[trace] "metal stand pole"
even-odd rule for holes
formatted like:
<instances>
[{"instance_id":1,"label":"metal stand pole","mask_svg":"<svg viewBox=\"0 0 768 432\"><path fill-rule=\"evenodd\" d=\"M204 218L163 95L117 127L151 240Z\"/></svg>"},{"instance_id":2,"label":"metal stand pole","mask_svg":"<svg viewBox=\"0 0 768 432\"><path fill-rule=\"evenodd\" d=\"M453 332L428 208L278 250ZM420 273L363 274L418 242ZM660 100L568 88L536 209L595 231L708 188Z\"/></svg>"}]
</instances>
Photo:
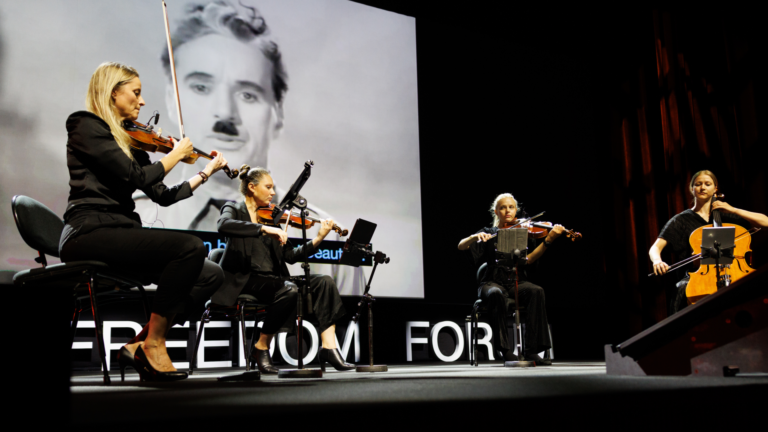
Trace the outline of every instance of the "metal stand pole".
<instances>
[{"instance_id":1,"label":"metal stand pole","mask_svg":"<svg viewBox=\"0 0 768 432\"><path fill-rule=\"evenodd\" d=\"M297 347L298 369L294 370L280 370L278 374L278 378L322 378L322 370L304 369L303 359L302 344L304 304L308 291L310 274L309 270L308 256L305 252L305 262L301 264L304 271L304 280L299 289L299 294L297 297ZM303 244L307 245L306 226L306 210L307 204L306 200L300 198L294 205L300 209L301 216ZM311 303L308 303L306 307L311 308Z\"/></svg>"},{"instance_id":2,"label":"metal stand pole","mask_svg":"<svg viewBox=\"0 0 768 432\"><path fill-rule=\"evenodd\" d=\"M369 366L356 366L356 372L384 372L388 371L388 365L374 365L373 342L373 327L372 304L375 300L375 298L369 294L371 281L375 273L377 267L379 263L379 259L374 258L374 266L367 283L365 292L362 299L358 304L358 312L353 319L357 322L361 312L363 302L367 303L368 309L368 337L369 359ZM388 258L383 262L388 262Z\"/></svg>"},{"instance_id":3,"label":"metal stand pole","mask_svg":"<svg viewBox=\"0 0 768 432\"><path fill-rule=\"evenodd\" d=\"M514 288L515 304L515 329L517 341L517 351L518 359L524 359L524 350L522 330L520 320L518 290L518 273L517 264L513 267L514 277L514 282L515 290ZM531 367L535 366L535 362L522 360L505 362L505 367Z\"/></svg>"}]
</instances>

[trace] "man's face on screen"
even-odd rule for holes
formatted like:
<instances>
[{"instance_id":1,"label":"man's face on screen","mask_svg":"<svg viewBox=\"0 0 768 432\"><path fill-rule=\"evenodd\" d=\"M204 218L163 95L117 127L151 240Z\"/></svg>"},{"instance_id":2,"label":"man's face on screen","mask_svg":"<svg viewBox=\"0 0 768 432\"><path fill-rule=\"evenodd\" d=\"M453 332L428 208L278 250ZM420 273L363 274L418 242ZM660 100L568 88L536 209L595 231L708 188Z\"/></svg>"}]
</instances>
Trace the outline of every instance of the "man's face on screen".
<instances>
[{"instance_id":1,"label":"man's face on screen","mask_svg":"<svg viewBox=\"0 0 768 432\"><path fill-rule=\"evenodd\" d=\"M267 153L270 142L278 128L278 109L271 85L272 64L257 46L219 35L213 34L204 36L183 44L175 53L176 67L180 98L183 103L182 113L186 133L198 148L204 151L219 150L224 154L231 165L238 166L244 163L254 166L267 166ZM175 114L172 88L168 95L170 113ZM228 181L225 176L214 176Z\"/></svg>"}]
</instances>

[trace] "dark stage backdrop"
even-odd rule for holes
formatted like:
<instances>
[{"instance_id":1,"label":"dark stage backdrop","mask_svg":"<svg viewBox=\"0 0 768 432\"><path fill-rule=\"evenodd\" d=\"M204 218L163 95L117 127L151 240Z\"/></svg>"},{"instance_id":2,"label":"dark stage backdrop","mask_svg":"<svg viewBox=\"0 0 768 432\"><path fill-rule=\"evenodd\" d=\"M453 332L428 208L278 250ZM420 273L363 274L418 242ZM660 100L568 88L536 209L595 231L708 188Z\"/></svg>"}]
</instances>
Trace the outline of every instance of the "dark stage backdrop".
<instances>
[{"instance_id":1,"label":"dark stage backdrop","mask_svg":"<svg viewBox=\"0 0 768 432\"><path fill-rule=\"evenodd\" d=\"M536 280L547 291L547 307L559 358L602 358L602 344L626 339L666 317L667 289L676 282L668 278L653 281L645 276L651 268L647 253L667 219L689 206L688 183L693 172L708 168L717 174L727 202L739 208L766 213L765 134L765 35L756 10L731 8L716 9L587 8L523 7L497 2L473 2L471 7L457 8L429 2L367 1L363 2L417 17L421 166L426 300L471 304L476 295L475 270L467 255L456 250L458 241L492 222L487 210L497 193L512 192L528 213L546 211L546 219L580 231L585 236L579 244L561 239L542 259ZM759 233L754 237L755 267L766 263L767 234Z\"/></svg>"}]
</instances>

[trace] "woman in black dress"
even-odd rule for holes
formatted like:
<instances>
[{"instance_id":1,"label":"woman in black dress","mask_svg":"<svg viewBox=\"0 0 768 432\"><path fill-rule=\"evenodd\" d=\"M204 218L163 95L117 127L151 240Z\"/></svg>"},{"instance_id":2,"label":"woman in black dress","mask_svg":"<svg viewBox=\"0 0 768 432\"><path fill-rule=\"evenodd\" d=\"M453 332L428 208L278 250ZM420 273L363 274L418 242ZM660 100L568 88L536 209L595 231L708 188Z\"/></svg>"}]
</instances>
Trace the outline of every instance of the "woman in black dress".
<instances>
[{"instance_id":1,"label":"woman in black dress","mask_svg":"<svg viewBox=\"0 0 768 432\"><path fill-rule=\"evenodd\" d=\"M490 209L493 219L493 225L461 240L458 246L458 250L471 250L476 266L484 262L488 265L478 290L478 297L486 303L491 313L491 325L495 350L500 353L503 360L511 361L519 358L513 353L506 326L507 298L514 295L514 287L505 286L506 277L496 264L495 248L498 237L490 238L499 231L512 226L518 223L517 215L518 207L517 200L510 194L506 193L498 196L494 201ZM525 344L524 360L534 361L536 365L549 365L552 361L543 359L537 354L551 347L545 304L544 290L539 286L527 281L527 275L524 267L519 274L518 293L519 303L527 309L524 338ZM564 228L560 225L555 225L544 240L537 246L534 239L528 238L528 265L534 264L563 232Z\"/></svg>"},{"instance_id":2,"label":"woman in black dress","mask_svg":"<svg viewBox=\"0 0 768 432\"><path fill-rule=\"evenodd\" d=\"M295 327L297 286L288 280L290 274L286 264L292 264L316 252L317 247L333 228L333 222L330 218L323 221L315 238L302 245L295 246L291 245L285 232L278 226L269 225L258 217L257 208L269 206L275 194L274 183L268 170L258 167L252 169L247 165L242 165L240 172L242 201L226 203L221 209L221 215L218 221L218 231L227 236L227 245L220 263L225 275L225 282L211 299L215 307L228 307L234 305L238 296L243 293L253 294L260 302L271 304L259 338L252 352L250 361L256 364L262 373L271 374L279 373L273 365L269 353L269 346L275 334L280 331L292 331ZM322 347L318 355L322 366L327 362L339 370L353 370L354 365L346 364L336 345L335 336L335 324L345 313L336 284L331 277L322 275L310 275L310 290L314 315L318 322Z\"/></svg>"},{"instance_id":3,"label":"woman in black dress","mask_svg":"<svg viewBox=\"0 0 768 432\"><path fill-rule=\"evenodd\" d=\"M125 271L146 283L157 283L157 289L149 322L139 334L120 350L118 357L122 374L127 365L133 366L146 380L176 380L186 378L186 373L176 371L166 350L166 334L174 323L183 322L192 305L204 302L223 283L223 274L220 268L206 259L206 248L198 237L180 233L143 229L139 215L134 212L133 192L140 189L159 205L167 206L191 196L192 192L227 163L222 155L212 151L216 156L198 175L169 188L161 181L178 163L192 153L192 142L187 138L175 143L174 149L159 161L152 164L146 152L130 148L131 139L122 128L123 121L137 119L144 101L141 95L141 82L136 69L117 63L103 63L91 77L86 99L87 111L74 112L66 121L68 133L67 160L70 177L70 191L68 205L64 217L65 225L59 247L62 261L96 260Z\"/></svg>"},{"instance_id":4,"label":"woman in black dress","mask_svg":"<svg viewBox=\"0 0 768 432\"><path fill-rule=\"evenodd\" d=\"M653 264L653 269L656 276L668 273L669 265L661 259L661 251L669 246L677 259L681 260L693 254L689 242L690 235L698 228L712 223L711 210L720 210L722 222L740 225L748 229L753 225L761 227L768 227L768 216L762 214L735 208L723 201L711 202L712 196L718 191L718 180L714 173L708 170L702 170L693 175L690 184L690 192L693 196L693 207L676 215L666 223L655 242L649 250L649 256ZM674 289L669 292L668 314L672 315L687 306L686 288L689 278L688 272L695 271L690 264L677 270L679 280Z\"/></svg>"}]
</instances>

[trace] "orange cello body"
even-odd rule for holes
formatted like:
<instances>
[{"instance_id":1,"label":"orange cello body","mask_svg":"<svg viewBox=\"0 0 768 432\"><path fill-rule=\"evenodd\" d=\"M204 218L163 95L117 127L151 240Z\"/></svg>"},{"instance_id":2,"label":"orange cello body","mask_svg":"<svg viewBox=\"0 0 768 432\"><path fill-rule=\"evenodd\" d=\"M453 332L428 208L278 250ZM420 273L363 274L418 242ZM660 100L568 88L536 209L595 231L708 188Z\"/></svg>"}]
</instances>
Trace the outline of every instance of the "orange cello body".
<instances>
[{"instance_id":1,"label":"orange cello body","mask_svg":"<svg viewBox=\"0 0 768 432\"><path fill-rule=\"evenodd\" d=\"M725 278L728 284L735 282L755 270L748 265L746 257L750 252L751 236L748 230L739 225L723 223L722 227L735 227L735 243L733 264L727 265L721 265L720 272L721 278ZM705 297L717 291L717 272L714 264L710 265L701 265L697 271L689 273L690 279L686 288L686 294L689 304L693 304ZM710 224L696 229L689 238L689 242L694 254L701 254L701 249L703 228L709 228L714 226Z\"/></svg>"}]
</instances>

